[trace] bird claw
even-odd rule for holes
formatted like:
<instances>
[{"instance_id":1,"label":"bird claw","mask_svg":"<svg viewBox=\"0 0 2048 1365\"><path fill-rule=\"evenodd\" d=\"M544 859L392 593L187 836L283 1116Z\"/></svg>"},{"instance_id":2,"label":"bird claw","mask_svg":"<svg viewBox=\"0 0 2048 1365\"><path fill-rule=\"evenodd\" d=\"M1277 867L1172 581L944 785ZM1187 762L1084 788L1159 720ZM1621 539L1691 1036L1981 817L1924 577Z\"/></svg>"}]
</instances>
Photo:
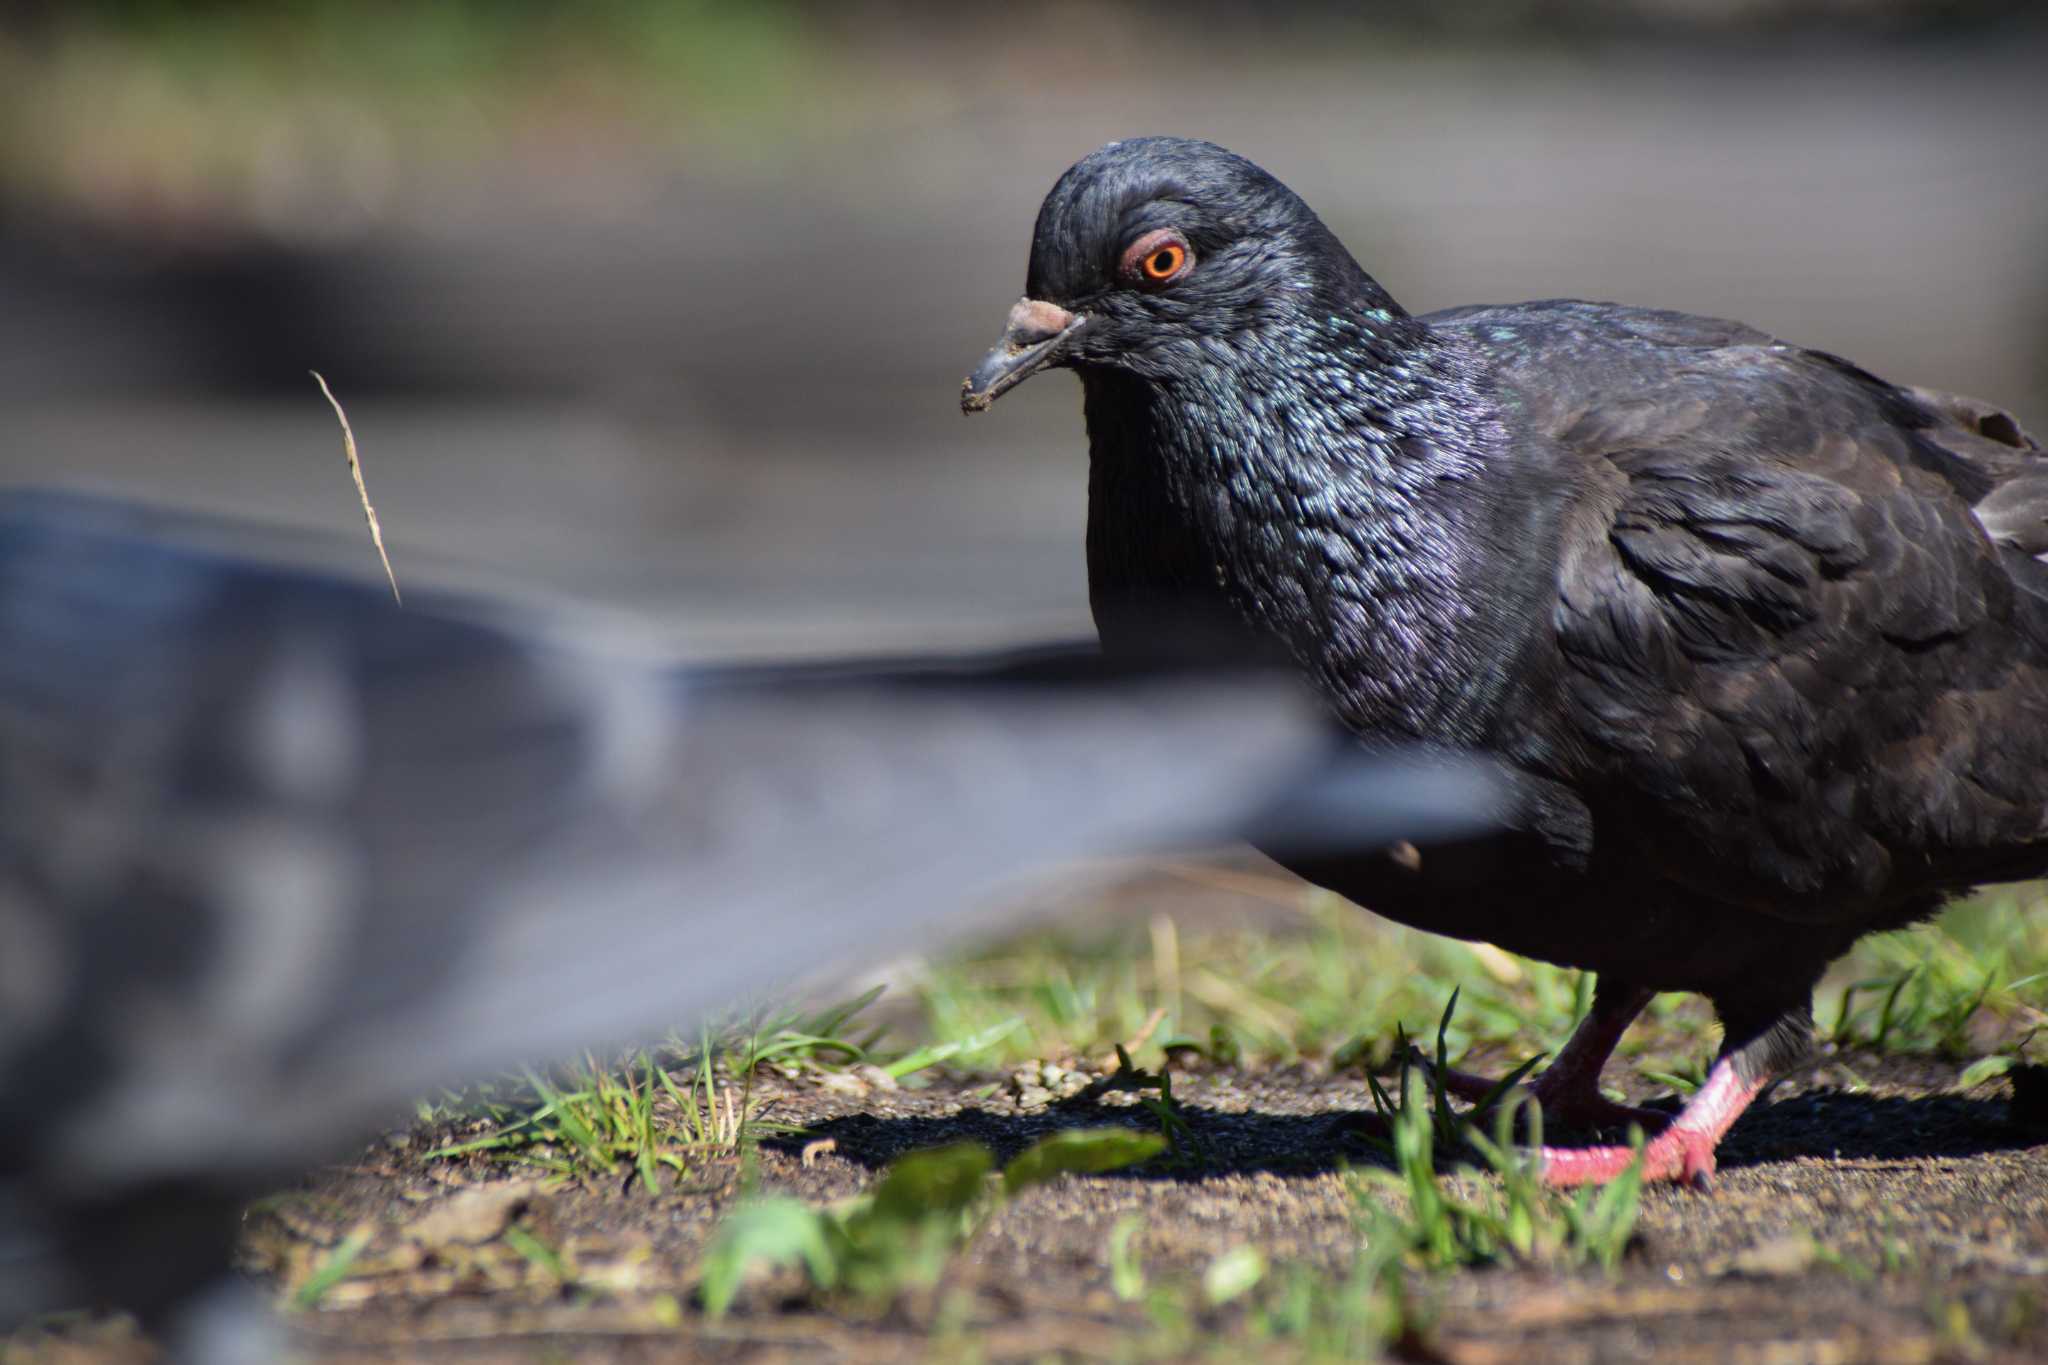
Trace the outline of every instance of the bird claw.
<instances>
[{"instance_id":1,"label":"bird claw","mask_svg":"<svg viewBox=\"0 0 2048 1365\"><path fill-rule=\"evenodd\" d=\"M1673 1133L1678 1140L1678 1181L1704 1196L1714 1191L1717 1166L1714 1141L1705 1135L1694 1132Z\"/></svg>"}]
</instances>

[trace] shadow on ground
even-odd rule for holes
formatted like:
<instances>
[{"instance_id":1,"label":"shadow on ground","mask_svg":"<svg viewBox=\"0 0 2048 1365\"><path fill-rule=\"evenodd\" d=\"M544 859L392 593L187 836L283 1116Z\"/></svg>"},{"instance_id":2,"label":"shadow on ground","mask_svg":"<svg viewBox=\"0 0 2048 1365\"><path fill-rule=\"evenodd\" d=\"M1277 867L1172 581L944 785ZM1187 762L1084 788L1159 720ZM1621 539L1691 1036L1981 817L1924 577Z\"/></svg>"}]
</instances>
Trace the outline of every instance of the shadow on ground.
<instances>
[{"instance_id":1,"label":"shadow on ground","mask_svg":"<svg viewBox=\"0 0 2048 1365\"><path fill-rule=\"evenodd\" d=\"M1721 1165L1728 1170L1803 1159L1904 1161L1971 1157L2038 1146L2048 1134L2014 1120L2008 1100L1942 1094L1920 1097L1814 1089L1758 1105L1738 1123L1721 1148ZM1383 1161L1377 1116L1368 1111L1292 1113L1222 1110L1194 1101L1177 1107L1191 1136L1173 1160L1125 1173L1135 1179L1194 1179L1261 1172L1304 1176ZM830 1139L836 1154L872 1170L909 1152L964 1141L984 1143L1003 1161L1060 1129L1116 1124L1156 1131L1156 1119L1124 1098L1087 1094L1023 1113L968 1106L942 1115L853 1113L821 1122L782 1142L791 1153L818 1139ZM1554 1142L1594 1142L1600 1134L1553 1130Z\"/></svg>"}]
</instances>

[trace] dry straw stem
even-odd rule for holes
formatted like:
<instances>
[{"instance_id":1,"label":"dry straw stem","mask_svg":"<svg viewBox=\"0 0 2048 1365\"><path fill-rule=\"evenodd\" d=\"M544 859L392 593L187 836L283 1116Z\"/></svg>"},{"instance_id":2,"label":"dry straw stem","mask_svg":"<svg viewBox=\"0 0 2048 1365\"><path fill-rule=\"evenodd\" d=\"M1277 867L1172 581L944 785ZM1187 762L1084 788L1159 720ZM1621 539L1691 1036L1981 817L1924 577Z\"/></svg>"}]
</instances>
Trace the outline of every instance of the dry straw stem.
<instances>
[{"instance_id":1,"label":"dry straw stem","mask_svg":"<svg viewBox=\"0 0 2048 1365\"><path fill-rule=\"evenodd\" d=\"M378 518L368 495L351 427L342 406L333 394L326 380L318 371L309 371L337 416L342 430L346 458L355 484L373 542L394 595L394 600L402 606L402 597L382 537Z\"/></svg>"}]
</instances>

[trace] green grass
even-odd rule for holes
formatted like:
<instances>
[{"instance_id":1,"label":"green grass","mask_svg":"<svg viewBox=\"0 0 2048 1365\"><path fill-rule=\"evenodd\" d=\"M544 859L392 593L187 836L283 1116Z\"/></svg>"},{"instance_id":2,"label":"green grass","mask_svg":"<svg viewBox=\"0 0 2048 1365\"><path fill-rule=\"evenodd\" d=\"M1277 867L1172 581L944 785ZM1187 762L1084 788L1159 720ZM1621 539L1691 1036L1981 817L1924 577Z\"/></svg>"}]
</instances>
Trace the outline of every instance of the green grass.
<instances>
[{"instance_id":1,"label":"green grass","mask_svg":"<svg viewBox=\"0 0 2048 1365\"><path fill-rule=\"evenodd\" d=\"M1934 1054L1953 1060L2017 1049L2048 1019L2048 915L2041 883L1996 888L1952 909L1932 924L1867 939L1830 973L1816 997L1816 1017L1837 1044L1897 1052Z\"/></svg>"},{"instance_id":2,"label":"green grass","mask_svg":"<svg viewBox=\"0 0 2048 1365\"><path fill-rule=\"evenodd\" d=\"M1083 1057L1106 1063L1120 1042L1147 1035L1134 1054L1147 1066L1169 1057L1263 1067L1316 1059L1339 1069L1388 1064L1398 1034L1434 1020L1452 989L1460 990L1460 1008L1446 1036L1452 1061L1477 1056L1496 1071L1560 1045L1590 1000L1591 976L1409 930L1372 918L1332 896L1304 890L1277 924L1183 936L1164 915L1149 924L1038 933L939 964L916 987L923 1032L931 1038L992 1043L960 1050L960 1063L994 1068L1036 1058ZM2048 922L2039 885L1990 890L1928 925L1867 939L1831 971L1814 999L1821 1035L1843 1046L1962 1058L2016 1050L2048 1014ZM1695 996L1659 996L1618 1050L1618 1064L1684 1092L1697 1084L1719 1038L1709 1008Z\"/></svg>"},{"instance_id":3,"label":"green grass","mask_svg":"<svg viewBox=\"0 0 2048 1365\"><path fill-rule=\"evenodd\" d=\"M963 1142L906 1155L894 1162L871 1191L840 1206L818 1209L786 1196L757 1199L743 1205L727 1218L705 1255L700 1294L705 1311L714 1319L724 1316L750 1274L777 1267L801 1267L812 1293L875 1308L885 1307L906 1290L934 1285L948 1260L961 1253L991 1214L1018 1193L1067 1173L1100 1173L1145 1161L1164 1149L1160 1137L1112 1127L1062 1131L1038 1142L1005 1165L995 1180L993 1155L979 1143Z\"/></svg>"},{"instance_id":4,"label":"green grass","mask_svg":"<svg viewBox=\"0 0 2048 1365\"><path fill-rule=\"evenodd\" d=\"M1151 1282L1133 1244L1143 1220L1126 1216L1109 1229L1105 1252L1116 1299L1141 1306L1153 1330L1140 1355L1183 1355L1199 1346L1200 1325L1225 1308L1241 1313L1252 1337L1316 1358L1357 1358L1398 1339L1426 1337L1429 1314L1419 1306L1431 1282L1452 1271L1507 1261L1613 1271L1632 1240L1641 1184L1639 1167L1604 1187L1566 1194L1547 1188L1507 1135L1515 1115L1501 1110L1491 1139L1453 1112L1448 1099L1410 1054L1392 1096L1374 1087L1390 1131L1391 1170L1365 1169L1348 1175L1358 1212L1359 1250L1351 1266L1339 1273L1298 1266L1276 1266L1254 1245L1236 1245L1220 1251L1197 1278ZM898 1158L868 1194L822 1209L783 1196L747 1201L726 1220L705 1256L699 1299L713 1319L727 1314L747 1279L777 1267L800 1270L809 1295L820 1301L882 1311L908 1291L934 1286L996 1209L1025 1190L1066 1173L1099 1173L1147 1163L1167 1169L1194 1156L1195 1136L1173 1097L1169 1075L1140 1070L1119 1049L1119 1068L1106 1085L1138 1091L1157 1135L1116 1128L1066 1131L1043 1140L1008 1163L996 1180L992 1155L977 1143L959 1143ZM1442 1063L1456 1018L1455 997L1438 1021L1435 1058Z\"/></svg>"},{"instance_id":5,"label":"green grass","mask_svg":"<svg viewBox=\"0 0 2048 1365\"><path fill-rule=\"evenodd\" d=\"M1110 1282L1119 1300L1142 1309L1159 1342L1200 1346L1198 1325L1227 1310L1257 1339L1315 1358L1335 1358L1427 1332L1429 1284L1464 1267L1510 1261L1612 1268L1627 1244L1635 1218L1637 1183L1632 1177L1569 1197L1544 1188L1507 1137L1505 1112L1490 1140L1453 1109L1422 1067L1405 1064L1392 1093L1380 1090L1392 1168L1350 1174L1361 1236L1353 1264L1339 1272L1272 1262L1255 1246L1223 1248L1198 1277L1149 1277L1134 1247L1139 1224L1126 1219L1107 1231ZM724 1223L701 1265L700 1303L713 1318L726 1314L749 1279L778 1266L797 1271L807 1293L841 1311L881 1312L908 1291L932 1287L995 1211L1025 1190L1065 1173L1099 1173L1149 1161L1164 1170L1203 1161L1199 1134L1173 1095L1171 1071L1141 1069L1119 1048L1119 1067L1102 1085L1135 1092L1150 1133L1116 1128L1063 1132L1033 1145L998 1171L988 1149L969 1142L902 1157L864 1196L820 1209L786 1197L747 1200ZM731 1155L766 1123L750 1103L746 1082L754 1066L792 1070L894 1065L944 1049L939 1042L892 1054L861 1019L876 998L870 994L831 1008L712 1038L672 1064L645 1052L612 1069L587 1060L549 1079L529 1074L524 1105L496 1097L477 1103L500 1118L490 1132L432 1154L507 1160L562 1176L626 1175L655 1192L699 1158ZM1435 1060L1445 1060L1462 1025L1456 992L1435 1027ZM348 1255L338 1255L301 1291L316 1296L348 1272ZM516 1249L542 1263L556 1255L536 1242ZM1398 1029L1392 1047L1413 1062Z\"/></svg>"},{"instance_id":6,"label":"green grass","mask_svg":"<svg viewBox=\"0 0 2048 1365\"><path fill-rule=\"evenodd\" d=\"M1405 1216L1386 1201L1369 1201L1369 1238L1424 1269L1440 1271L1511 1259L1577 1265L1592 1263L1612 1271L1632 1237L1641 1185L1640 1164L1607 1184L1566 1195L1542 1184L1539 1171L1511 1138L1518 1107L1507 1103L1493 1110L1491 1137L1479 1129L1473 1110L1455 1111L1444 1091L1433 1080L1449 1062L1447 1037L1456 1007L1456 993L1439 1023L1433 1069L1404 1063L1393 1098L1374 1080L1375 1106L1391 1127L1392 1171L1373 1169L1357 1174L1361 1195L1372 1189L1406 1196ZM1464 1149L1478 1153L1477 1171L1493 1178L1466 1189L1444 1180L1437 1153ZM1530 1146L1541 1145L1540 1115L1536 1115ZM1518 1078L1509 1076L1496 1091L1496 1097ZM1639 1152L1643 1135L1631 1132Z\"/></svg>"},{"instance_id":7,"label":"green grass","mask_svg":"<svg viewBox=\"0 0 2048 1365\"><path fill-rule=\"evenodd\" d=\"M795 1077L869 1068L910 1084L934 1066L972 1073L1030 1059L1081 1058L1105 1073L1098 1086L1135 1092L1143 1133L1123 1128L1057 1135L998 1169L987 1148L965 1143L900 1158L865 1195L821 1209L787 1197L745 1200L722 1227L702 1262L698 1303L713 1318L732 1310L748 1281L777 1266L817 1305L835 1313L885 1314L908 1293L933 1290L1007 1200L1052 1176L1146 1163L1157 1173L1204 1169L1200 1123L1173 1094L1174 1068L1225 1063L1254 1068L1299 1061L1374 1071L1395 1063L1399 1079L1372 1085L1389 1128L1387 1167L1347 1171L1359 1233L1349 1265L1277 1263L1258 1245L1222 1245L1204 1268L1147 1266L1139 1215L1102 1229L1106 1286L1121 1309L1112 1329L1131 1359L1223 1358L1248 1349L1292 1359L1334 1360L1427 1349L1444 1278L1482 1266L1539 1265L1589 1275L1612 1274L1633 1241L1640 1177L1567 1194L1543 1187L1501 1111L1480 1127L1434 1086L1408 1034L1425 1025L1431 1061L1506 1071L1557 1045L1590 999L1590 977L1387 926L1327 896L1306 892L1280 921L1185 935L1163 915L1144 925L1033 934L932 966L907 994L916 1007L892 1034L877 991L820 1010L785 1013L606 1067L591 1061L523 1081L519 1093L473 1100L492 1128L437 1155L509 1161L567 1178L624 1177L657 1191L703 1160L730 1159L775 1122L753 1101L752 1078L766 1070ZM1866 941L1832 971L1815 999L1821 1035L1843 1048L1979 1058L1964 1080L1985 1080L2024 1054L2048 1004L2048 936L2037 886L1994 890L1932 924ZM1616 1063L1682 1090L1697 1082L1716 1040L1702 1003L1670 995L1655 1002ZM941 1295L931 1318L931 1343L973 1347L966 1309ZM317 1295L349 1271L345 1247L300 1292ZM1863 1279L1880 1271L1817 1247L1815 1262ZM539 1264L553 1253L539 1244L521 1251Z\"/></svg>"},{"instance_id":8,"label":"green grass","mask_svg":"<svg viewBox=\"0 0 2048 1365\"><path fill-rule=\"evenodd\" d=\"M533 1072L504 1099L484 1092L456 1104L491 1121L491 1131L427 1152L429 1159L480 1155L566 1178L611 1176L630 1171L650 1194L662 1191L664 1170L673 1178L687 1173L693 1160L729 1155L777 1126L765 1118L743 1074L737 1081L725 1072L715 1049L707 1045L673 1069L644 1051L620 1066L602 1066L593 1057L558 1069L553 1079Z\"/></svg>"},{"instance_id":9,"label":"green grass","mask_svg":"<svg viewBox=\"0 0 2048 1365\"><path fill-rule=\"evenodd\" d=\"M1506 1140L1506 1113L1492 1141L1464 1127L1443 1128L1449 1102L1422 1067L1406 1066L1382 1112L1390 1120L1393 1170L1365 1169L1348 1174L1359 1220L1357 1248L1349 1265L1336 1270L1305 1264L1276 1264L1258 1247L1242 1243L1222 1249L1196 1277L1151 1277L1134 1249L1143 1218L1129 1215L1110 1227L1105 1252L1116 1299L1143 1307L1144 1327L1128 1327L1128 1354L1137 1359L1240 1358L1248 1346L1300 1360L1372 1359L1398 1343L1425 1357L1434 1319L1431 1304L1444 1275L1506 1261L1613 1272L1633 1240L1641 1181L1637 1170L1601 1189L1564 1194L1543 1187L1526 1161ZM1439 1031L1439 1054L1455 1015L1446 1009ZM1218 1332L1220 1321L1234 1322L1238 1332ZM1446 1169L1446 1153L1456 1150L1461 1158Z\"/></svg>"},{"instance_id":10,"label":"green grass","mask_svg":"<svg viewBox=\"0 0 2048 1365\"><path fill-rule=\"evenodd\" d=\"M631 1174L649 1194L688 1174L693 1163L738 1155L759 1138L793 1130L777 1121L755 1093L753 1079L763 1071L793 1079L871 1067L894 1081L995 1043L1016 1020L965 1039L928 1042L907 1048L882 1046L885 1027L865 1022L865 1014L883 993L878 986L862 995L812 1011L788 1011L762 1019L734 1021L702 1031L695 1045L672 1039L665 1049L641 1051L608 1064L592 1057L443 1098L442 1104L421 1106L421 1119L438 1124L485 1125L487 1130L442 1145L426 1153L428 1159L485 1158L570 1180Z\"/></svg>"},{"instance_id":11,"label":"green grass","mask_svg":"<svg viewBox=\"0 0 2048 1365\"><path fill-rule=\"evenodd\" d=\"M1391 1122L1393 1169L1366 1168L1348 1174L1357 1209L1359 1239L1351 1264L1336 1271L1308 1265L1274 1266L1254 1246L1231 1247L1212 1261L1196 1284L1158 1285L1146 1299L1148 1314L1167 1356L1193 1354L1202 1341L1203 1312L1241 1301L1243 1338L1230 1340L1223 1353L1242 1352L1248 1343L1302 1360L1374 1359L1396 1343L1427 1359L1436 1289L1444 1275L1507 1261L1612 1273L1633 1241L1641 1184L1639 1167L1601 1189L1564 1194L1544 1187L1529 1164L1507 1140L1508 1113L1502 1113L1493 1140L1462 1126L1446 1135L1443 1125L1449 1102L1422 1067L1403 1066L1394 1097L1383 1097L1382 1112ZM1143 1271L1128 1251L1129 1231L1112 1228L1109 1253L1113 1282L1143 1292ZM1448 1135L1467 1156L1450 1170L1442 1168Z\"/></svg>"},{"instance_id":12,"label":"green grass","mask_svg":"<svg viewBox=\"0 0 2048 1365\"><path fill-rule=\"evenodd\" d=\"M1262 1068L1307 1060L1340 1069L1385 1069L1411 1032L1432 1024L1443 1059L1505 1074L1557 1047L1590 999L1591 976L1388 925L1322 893L1303 890L1290 916L1253 926L1183 936L1167 917L1095 931L1040 932L934 965L907 993L916 1007L907 1033L873 1021L882 988L818 1010L786 1012L606 1066L589 1060L468 1097L457 1109L490 1122L489 1131L440 1147L435 1156L484 1156L572 1178L630 1174L651 1192L701 1160L730 1156L775 1124L754 1097L750 1079L762 1070L789 1077L871 1068L903 1083L936 1066L973 1073L1040 1059L1079 1058L1110 1073L1109 1085L1139 1091L1178 1159L1200 1160L1193 1131L1175 1121L1171 1069L1203 1063ZM1966 1086L1989 1080L2020 1060L2048 1010L2048 918L2035 885L1991 891L1932 924L1867 940L1832 971L1815 998L1821 1035L1846 1048L1980 1059L1964 1076ZM1698 1084L1717 1042L1710 1011L1696 997L1660 996L1622 1045L1615 1066L1685 1094ZM1439 1115L1438 1142L1456 1141Z\"/></svg>"},{"instance_id":13,"label":"green grass","mask_svg":"<svg viewBox=\"0 0 2048 1365\"><path fill-rule=\"evenodd\" d=\"M1149 1062L1175 1053L1212 1061L1281 1065L1313 1056L1346 1064L1387 1061L1397 1026L1435 1020L1451 987L1462 984L1465 998L1450 1040L1458 1054L1483 1044L1501 1045L1563 1033L1584 1007L1589 987L1580 974L1400 928L1362 914L1336 897L1302 888L1278 923L1185 936L1163 915L1149 925L1121 922L1095 932L1071 929L1028 936L940 964L916 988L925 1031L937 1039L970 1036L1000 1020L1021 1021L992 1045L961 1059L984 1067L1065 1055L1106 1059L1117 1044L1137 1037L1157 1011L1162 1019L1135 1055Z\"/></svg>"},{"instance_id":14,"label":"green grass","mask_svg":"<svg viewBox=\"0 0 2048 1365\"><path fill-rule=\"evenodd\" d=\"M333 1287L348 1277L357 1260L368 1245L373 1234L369 1227L360 1227L353 1230L324 1258L320 1264L293 1293L290 1302L296 1309L309 1309L317 1307Z\"/></svg>"}]
</instances>

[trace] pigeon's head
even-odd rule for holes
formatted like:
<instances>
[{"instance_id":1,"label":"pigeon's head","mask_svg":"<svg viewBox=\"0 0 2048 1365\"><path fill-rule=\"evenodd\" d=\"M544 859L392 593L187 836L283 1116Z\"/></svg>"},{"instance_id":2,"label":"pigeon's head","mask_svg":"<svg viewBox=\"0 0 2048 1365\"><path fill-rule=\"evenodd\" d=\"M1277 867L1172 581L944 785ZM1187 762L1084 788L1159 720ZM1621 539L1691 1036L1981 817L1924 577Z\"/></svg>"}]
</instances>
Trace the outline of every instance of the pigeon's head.
<instances>
[{"instance_id":1,"label":"pigeon's head","mask_svg":"<svg viewBox=\"0 0 2048 1365\"><path fill-rule=\"evenodd\" d=\"M1117 370L1152 379L1168 379L1214 363L1221 349L1277 328L1299 327L1370 294L1374 306L1392 306L1308 206L1271 175L1244 158L1207 142L1161 137L1113 142L1072 166L1048 193L1037 218L1024 297L1011 310L1003 337L963 384L962 407L977 412L1036 371L1051 366Z\"/></svg>"}]
</instances>

